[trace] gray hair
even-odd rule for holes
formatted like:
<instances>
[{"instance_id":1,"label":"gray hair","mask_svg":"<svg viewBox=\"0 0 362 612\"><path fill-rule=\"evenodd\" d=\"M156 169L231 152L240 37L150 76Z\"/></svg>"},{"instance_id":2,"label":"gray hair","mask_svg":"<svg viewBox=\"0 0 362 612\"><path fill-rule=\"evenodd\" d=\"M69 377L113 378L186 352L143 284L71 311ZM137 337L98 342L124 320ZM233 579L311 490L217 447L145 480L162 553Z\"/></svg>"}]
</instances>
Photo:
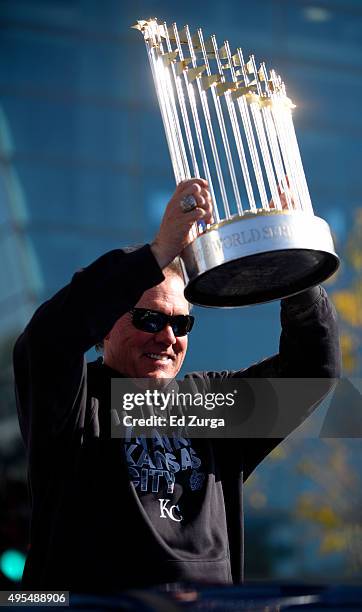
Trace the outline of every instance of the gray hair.
<instances>
[{"instance_id":1,"label":"gray hair","mask_svg":"<svg viewBox=\"0 0 362 612\"><path fill-rule=\"evenodd\" d=\"M185 276L180 257L176 256L164 269L164 273L168 272L175 275L180 277L183 281L185 285L186 283ZM122 247L123 252L128 254L140 249L144 245L140 244L135 244L137 245L133 245Z\"/></svg>"}]
</instances>

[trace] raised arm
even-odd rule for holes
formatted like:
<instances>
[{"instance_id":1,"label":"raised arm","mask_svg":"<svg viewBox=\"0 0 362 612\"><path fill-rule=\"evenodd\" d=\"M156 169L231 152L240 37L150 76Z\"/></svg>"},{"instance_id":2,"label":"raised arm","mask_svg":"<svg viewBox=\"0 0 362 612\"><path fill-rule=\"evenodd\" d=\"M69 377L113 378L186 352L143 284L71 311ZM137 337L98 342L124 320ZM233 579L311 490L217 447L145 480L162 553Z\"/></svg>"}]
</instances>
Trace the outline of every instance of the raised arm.
<instances>
[{"instance_id":1,"label":"raised arm","mask_svg":"<svg viewBox=\"0 0 362 612\"><path fill-rule=\"evenodd\" d=\"M338 328L336 311L323 287L318 286L290 298L281 301L281 323L282 329L280 338L279 353L272 357L252 366L246 370L232 373L236 376L294 378L339 378L341 371L341 359Z\"/></svg>"},{"instance_id":2,"label":"raised arm","mask_svg":"<svg viewBox=\"0 0 362 612\"><path fill-rule=\"evenodd\" d=\"M71 282L37 310L24 332L17 341L14 351L14 365L18 408L23 437L28 440L31 423L35 425L32 430L44 438L47 434L65 427L71 414L73 426L81 427L82 414L79 407L84 404L86 368L84 353L93 346L103 340L118 319L135 305L146 290L162 282L164 278L162 271L192 239L191 228L196 221L202 219L208 224L212 219L210 194L207 189L207 182L201 179L190 179L179 184L167 206L158 232L152 244L129 253L117 249L105 254L89 266L75 274ZM186 196L192 196L195 207L186 214L181 205Z\"/></svg>"},{"instance_id":3,"label":"raised arm","mask_svg":"<svg viewBox=\"0 0 362 612\"><path fill-rule=\"evenodd\" d=\"M146 289L161 282L164 277L148 245L128 254L119 249L107 253L85 268L75 274L69 284L38 308L28 325L17 341L14 350L14 367L18 408L23 437L28 440L30 421L40 426L34 428L39 432L48 433L64 425L66 417L78 408L86 374L84 353L103 339L118 318L134 305Z\"/></svg>"},{"instance_id":4,"label":"raised arm","mask_svg":"<svg viewBox=\"0 0 362 612\"><path fill-rule=\"evenodd\" d=\"M216 380L240 379L246 382L245 396L250 400L248 406L240 405L240 410L245 410L249 417L245 422L241 439L218 440L221 456L233 456L234 476L242 470L245 479L269 452L308 417L334 385L341 372L341 360L336 310L322 287L316 287L291 298L281 300L281 331L279 353L243 370L203 373L207 378Z\"/></svg>"}]
</instances>

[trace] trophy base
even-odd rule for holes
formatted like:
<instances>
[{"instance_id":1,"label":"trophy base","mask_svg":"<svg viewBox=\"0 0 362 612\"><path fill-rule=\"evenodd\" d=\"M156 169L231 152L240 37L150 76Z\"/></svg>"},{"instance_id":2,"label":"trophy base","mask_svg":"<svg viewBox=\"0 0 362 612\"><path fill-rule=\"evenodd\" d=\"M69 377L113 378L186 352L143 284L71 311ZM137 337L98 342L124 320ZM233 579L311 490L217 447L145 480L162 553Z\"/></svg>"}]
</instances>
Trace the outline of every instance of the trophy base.
<instances>
[{"instance_id":1,"label":"trophy base","mask_svg":"<svg viewBox=\"0 0 362 612\"><path fill-rule=\"evenodd\" d=\"M339 265L339 259L335 252L329 226L324 220L306 212L273 211L266 213L252 213L239 216L212 226L187 246L181 254L189 281L185 289L185 298L193 304L210 307L236 307L267 302L296 294L325 280L335 272Z\"/></svg>"}]
</instances>

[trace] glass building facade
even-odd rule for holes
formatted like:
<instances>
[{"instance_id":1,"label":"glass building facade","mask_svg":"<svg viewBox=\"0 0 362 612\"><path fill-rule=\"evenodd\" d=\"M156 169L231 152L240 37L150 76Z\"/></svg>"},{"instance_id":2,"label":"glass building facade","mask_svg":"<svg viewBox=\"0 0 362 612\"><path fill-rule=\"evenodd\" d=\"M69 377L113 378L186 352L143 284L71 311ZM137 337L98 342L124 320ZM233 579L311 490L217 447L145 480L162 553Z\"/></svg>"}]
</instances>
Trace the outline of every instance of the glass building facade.
<instances>
[{"instance_id":1,"label":"glass building facade","mask_svg":"<svg viewBox=\"0 0 362 612\"><path fill-rule=\"evenodd\" d=\"M9 373L10 344L37 306L67 282L75 271L106 251L126 244L149 242L156 233L165 205L174 188L174 179L143 40L130 26L138 19L153 16L193 28L202 26L205 33L217 32L218 40L226 40L276 67L288 85L288 93L297 106L293 116L315 212L330 223L343 262L340 271L327 284L340 312L346 374L361 375L362 313L362 196L361 147L362 125L360 102L362 95L362 3L358 0L255 0L249 3L230 0L226 3L198 2L167 3L163 0L126 2L115 0L0 0L0 331L1 359ZM197 320L184 370L240 368L278 351L279 305L275 303L236 310L195 309ZM305 449L287 445L258 471L247 501L255 520L263 521L264 513L282 515L295 500L293 471ZM262 571L269 576L293 576L303 566L276 560ZM16 420L6 377L0 417L15 437L11 424ZM290 486L282 511L276 489L283 469ZM292 538L286 520L268 534L278 542ZM340 568L342 549L336 543L332 561ZM325 448L309 451L334 456L339 450ZM362 459L355 448L346 448L355 462ZM307 476L300 476L304 493L308 493ZM305 573L312 572L305 559Z\"/></svg>"}]
</instances>

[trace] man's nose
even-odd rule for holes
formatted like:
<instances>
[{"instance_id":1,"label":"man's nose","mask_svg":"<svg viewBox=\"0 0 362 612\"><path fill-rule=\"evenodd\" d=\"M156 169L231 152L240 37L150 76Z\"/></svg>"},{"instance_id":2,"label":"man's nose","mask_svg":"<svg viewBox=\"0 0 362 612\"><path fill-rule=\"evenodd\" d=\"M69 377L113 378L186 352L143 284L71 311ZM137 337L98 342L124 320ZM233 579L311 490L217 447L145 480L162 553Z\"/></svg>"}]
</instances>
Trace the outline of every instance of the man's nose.
<instances>
[{"instance_id":1,"label":"man's nose","mask_svg":"<svg viewBox=\"0 0 362 612\"><path fill-rule=\"evenodd\" d=\"M167 324L161 331L156 334L156 341L161 342L162 342L168 345L172 345L176 343L176 338L173 330L171 326L172 325Z\"/></svg>"}]
</instances>

